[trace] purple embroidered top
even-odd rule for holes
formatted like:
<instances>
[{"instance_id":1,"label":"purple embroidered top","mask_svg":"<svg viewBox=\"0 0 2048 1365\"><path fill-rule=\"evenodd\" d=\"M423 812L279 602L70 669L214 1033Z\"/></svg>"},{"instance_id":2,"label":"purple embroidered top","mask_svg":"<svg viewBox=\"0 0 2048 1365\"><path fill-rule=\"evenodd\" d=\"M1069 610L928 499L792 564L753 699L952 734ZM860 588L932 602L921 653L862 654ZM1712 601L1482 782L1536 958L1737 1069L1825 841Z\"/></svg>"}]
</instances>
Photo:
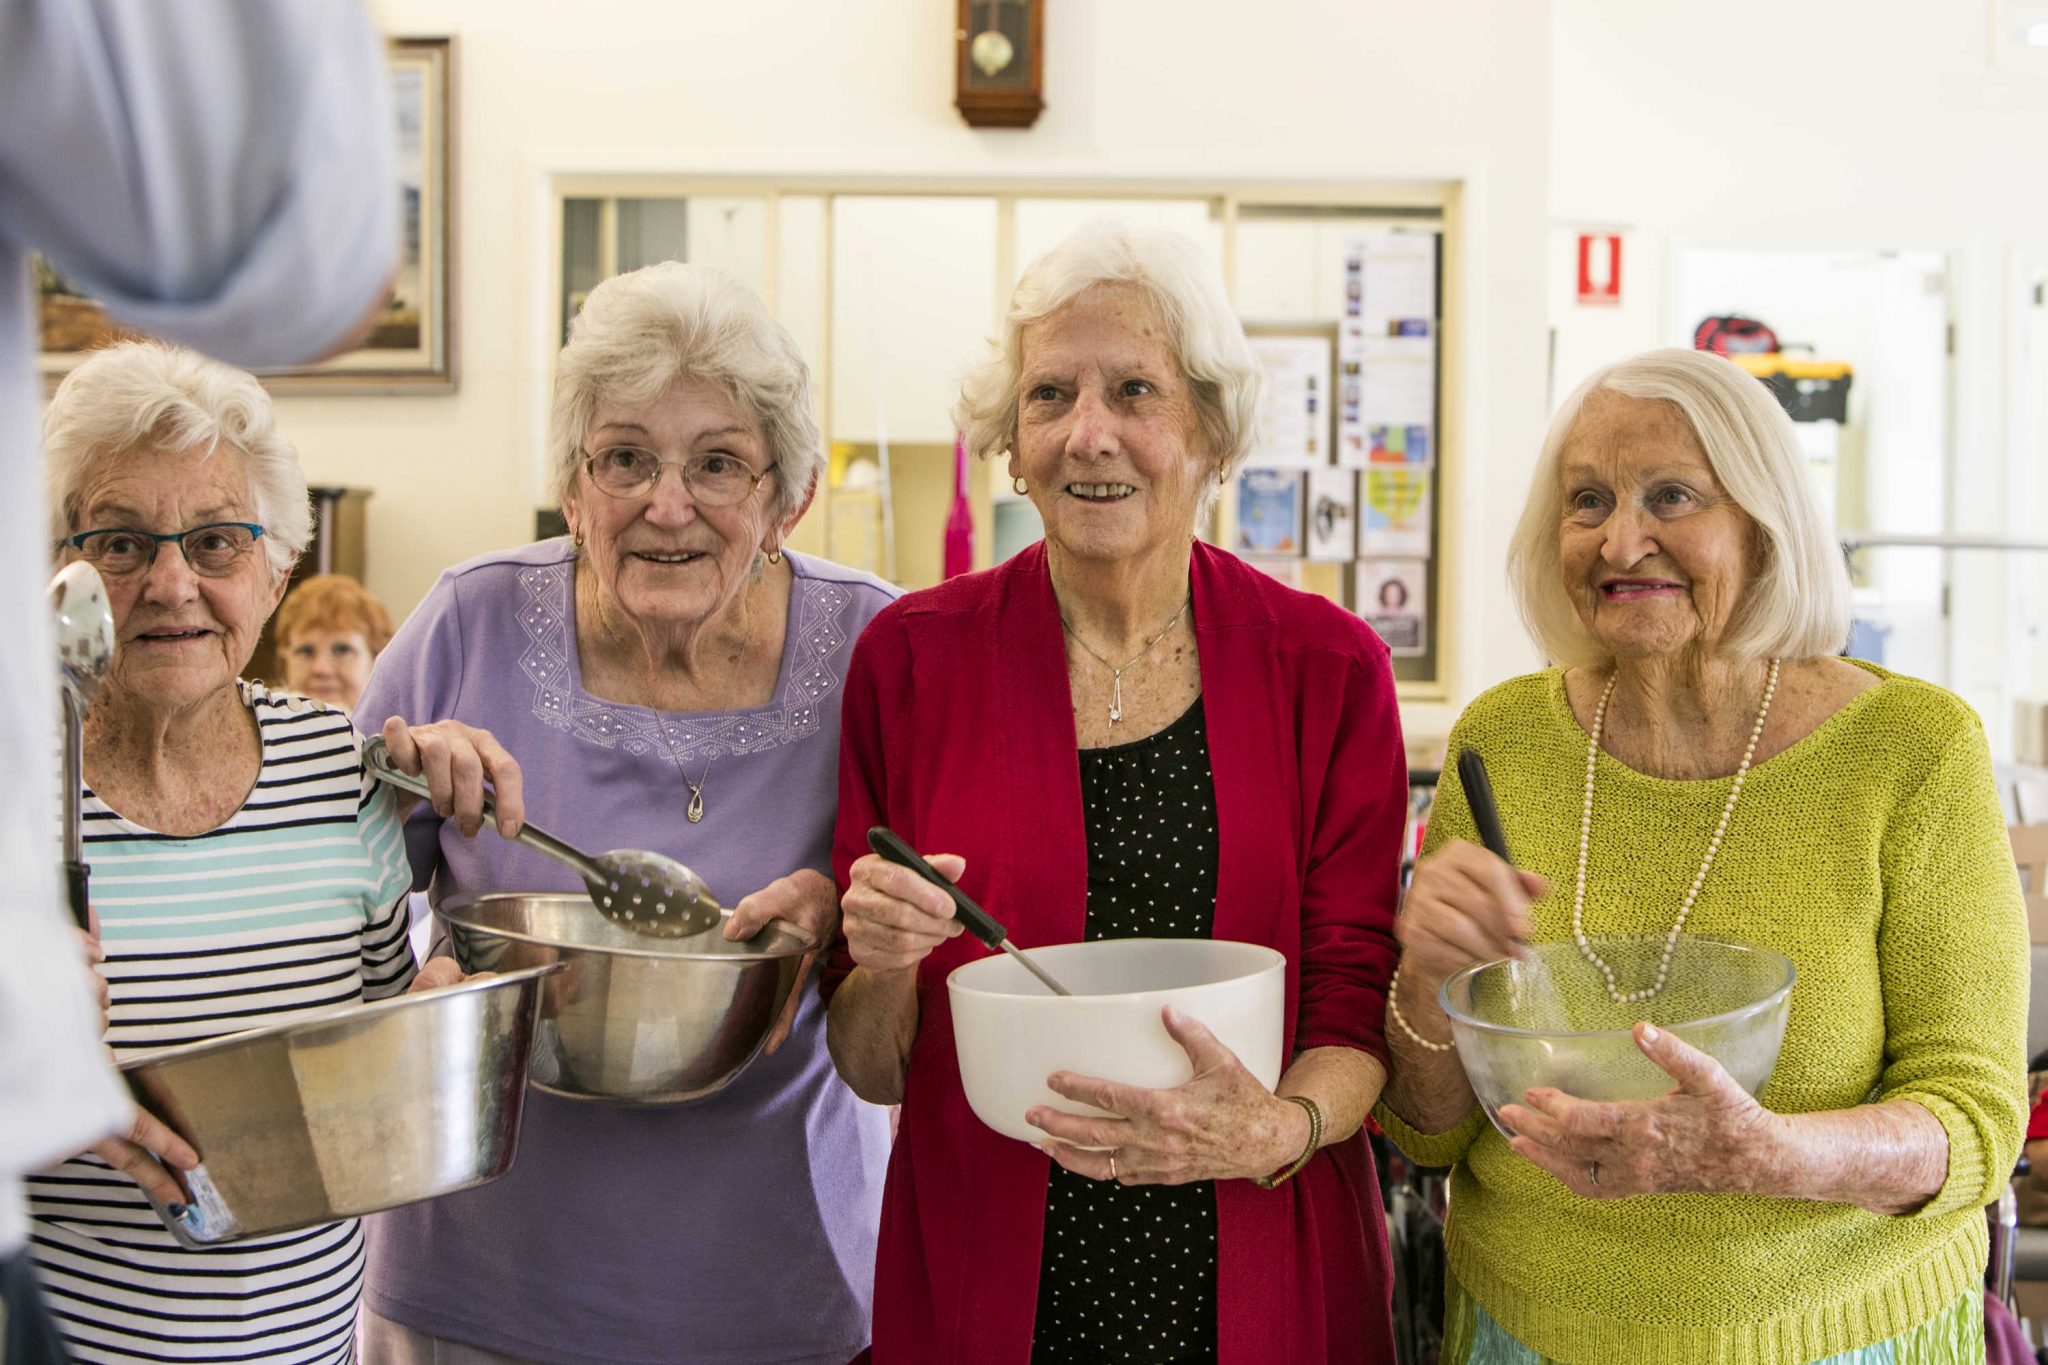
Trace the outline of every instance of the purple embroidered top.
<instances>
[{"instance_id":1,"label":"purple embroidered top","mask_svg":"<svg viewBox=\"0 0 2048 1365\"><path fill-rule=\"evenodd\" d=\"M378 1314L421 1331L534 1361L843 1364L867 1345L879 1208L889 1139L886 1111L857 1100L836 1075L826 1051L823 1008L808 988L791 1039L714 1097L682 1106L616 1107L530 1092L515 1166L495 1183L371 1218L367 1305ZM874 577L796 553L787 639L774 701L761 708L702 714L666 713L604 701L583 691L575 641L572 546L560 538L476 559L446 572L379 658L355 717L372 734L393 714L415 723L451 718L491 730L524 768L527 811L536 823L585 848L643 847L673 855L699 872L725 905L801 867L830 873L843 675L856 636L897 591ZM417 887L438 875L439 894L582 889L571 870L488 831L468 840L421 802L406 830ZM702 823L686 823L689 786L707 766Z\"/></svg>"}]
</instances>

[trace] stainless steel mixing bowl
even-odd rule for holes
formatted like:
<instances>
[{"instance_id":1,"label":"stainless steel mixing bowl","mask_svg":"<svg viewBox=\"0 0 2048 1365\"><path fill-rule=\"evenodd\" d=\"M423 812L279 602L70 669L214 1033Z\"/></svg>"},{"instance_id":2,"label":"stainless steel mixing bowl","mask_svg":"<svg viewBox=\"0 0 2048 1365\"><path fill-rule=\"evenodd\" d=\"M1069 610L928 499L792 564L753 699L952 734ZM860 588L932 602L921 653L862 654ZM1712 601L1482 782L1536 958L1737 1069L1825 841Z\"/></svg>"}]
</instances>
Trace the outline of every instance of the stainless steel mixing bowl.
<instances>
[{"instance_id":1,"label":"stainless steel mixing bowl","mask_svg":"<svg viewBox=\"0 0 2048 1365\"><path fill-rule=\"evenodd\" d=\"M187 1194L182 1215L156 1210L180 1241L194 1248L366 1214L480 1184L505 1173L515 1156L529 1053L547 967L537 967L157 1051L123 1064L121 1072L138 1103L190 1142L202 1159L192 1172L172 1172Z\"/></svg>"},{"instance_id":2,"label":"stainless steel mixing bowl","mask_svg":"<svg viewBox=\"0 0 2048 1365\"><path fill-rule=\"evenodd\" d=\"M677 940L652 939L621 927L600 914L586 896L565 894L497 894L445 902L438 911L449 927L457 960L466 971L504 970L559 963L567 969L546 986L530 1071L534 1086L574 1098L636 1103L668 1103L702 1098L727 1086L760 1051L797 982L802 959L819 945L789 926L775 922L751 940L729 943L717 929Z\"/></svg>"}]
</instances>

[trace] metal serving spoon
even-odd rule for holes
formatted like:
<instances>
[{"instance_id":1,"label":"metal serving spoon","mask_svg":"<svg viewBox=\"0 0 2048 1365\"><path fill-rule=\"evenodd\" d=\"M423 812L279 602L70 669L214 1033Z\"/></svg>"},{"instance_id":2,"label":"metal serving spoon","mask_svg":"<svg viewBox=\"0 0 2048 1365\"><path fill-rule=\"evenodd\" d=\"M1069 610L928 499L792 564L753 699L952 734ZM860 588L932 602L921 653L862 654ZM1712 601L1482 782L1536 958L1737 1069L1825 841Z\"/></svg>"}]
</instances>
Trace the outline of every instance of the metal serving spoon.
<instances>
[{"instance_id":1,"label":"metal serving spoon","mask_svg":"<svg viewBox=\"0 0 2048 1365\"><path fill-rule=\"evenodd\" d=\"M583 878L594 906L610 920L633 932L649 937L681 939L722 924L724 911L701 878L687 866L662 854L641 850L610 850L594 858L527 822L513 839L573 868ZM381 736L373 736L364 740L363 759L375 778L414 795L427 798L430 789L423 779L397 769ZM494 820L495 806L487 794L480 810L486 821Z\"/></svg>"},{"instance_id":2,"label":"metal serving spoon","mask_svg":"<svg viewBox=\"0 0 2048 1365\"><path fill-rule=\"evenodd\" d=\"M48 591L56 640L63 716L63 856L69 906L79 929L87 928L89 913L89 868L82 857L82 725L95 692L111 667L115 644L115 627L103 580L94 566L80 559L67 565L51 579Z\"/></svg>"}]
</instances>

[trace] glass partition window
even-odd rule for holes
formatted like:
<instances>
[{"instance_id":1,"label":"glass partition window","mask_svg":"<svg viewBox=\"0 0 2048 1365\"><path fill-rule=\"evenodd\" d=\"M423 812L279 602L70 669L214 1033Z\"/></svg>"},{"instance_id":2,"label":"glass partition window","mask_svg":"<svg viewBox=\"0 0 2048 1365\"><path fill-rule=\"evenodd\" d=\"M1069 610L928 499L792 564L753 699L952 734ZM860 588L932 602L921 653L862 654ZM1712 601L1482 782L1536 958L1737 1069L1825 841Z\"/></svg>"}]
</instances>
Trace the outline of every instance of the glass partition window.
<instances>
[{"instance_id":1,"label":"glass partition window","mask_svg":"<svg viewBox=\"0 0 2048 1365\"><path fill-rule=\"evenodd\" d=\"M975 521L977 566L1001 561L1043 534L1030 501L1014 494L1000 460L974 469L956 489L951 410L965 372L985 359L1004 304L1025 267L1084 225L1105 218L1188 236L1218 268L1270 374L1281 363L1301 393L1283 413L1300 461L1280 457L1262 429L1258 454L1268 495L1293 478L1294 529L1262 549L1237 521L1238 487L1225 493L1209 534L1277 578L1364 612L1396 647L1396 674L1411 696L1442 695L1447 686L1439 644L1451 586L1439 578L1440 470L1450 462L1437 401L1444 356L1440 279L1447 189L1406 187L1381 206L1210 191L1153 194L1135 186L953 190L789 182L704 182L605 182L568 179L560 203L559 318L563 334L591 289L609 276L667 259L722 265L759 292L811 366L828 463L811 508L789 543L918 588L939 579L941 529L961 492ZM1358 304L1384 287L1400 292L1399 310L1361 318ZM1288 520L1285 505L1261 505L1259 525ZM1369 570L1378 605L1360 603L1360 583ZM1375 405L1377 381L1399 393ZM1304 344L1324 358L1304 369Z\"/></svg>"},{"instance_id":2,"label":"glass partition window","mask_svg":"<svg viewBox=\"0 0 2048 1365\"><path fill-rule=\"evenodd\" d=\"M562 200L560 321L562 339L590 289L606 278L668 260L713 264L731 270L756 290L766 294L768 282L766 228L769 204L766 196L678 196L566 197Z\"/></svg>"}]
</instances>

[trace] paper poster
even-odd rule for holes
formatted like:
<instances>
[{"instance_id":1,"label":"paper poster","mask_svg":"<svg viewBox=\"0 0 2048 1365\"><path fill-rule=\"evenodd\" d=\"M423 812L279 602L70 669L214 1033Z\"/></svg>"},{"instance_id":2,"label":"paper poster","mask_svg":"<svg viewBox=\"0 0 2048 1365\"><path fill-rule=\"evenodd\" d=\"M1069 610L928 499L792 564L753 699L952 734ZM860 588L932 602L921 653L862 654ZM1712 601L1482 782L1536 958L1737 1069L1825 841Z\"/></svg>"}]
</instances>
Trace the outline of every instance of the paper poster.
<instances>
[{"instance_id":1,"label":"paper poster","mask_svg":"<svg viewBox=\"0 0 2048 1365\"><path fill-rule=\"evenodd\" d=\"M1253 336L1248 340L1267 377L1257 445L1250 459L1258 466L1313 468L1329 463L1331 343L1327 337Z\"/></svg>"},{"instance_id":2,"label":"paper poster","mask_svg":"<svg viewBox=\"0 0 2048 1365\"><path fill-rule=\"evenodd\" d=\"M1361 418L1368 426L1391 424L1405 425L1433 423L1435 412L1435 338L1425 335L1365 337L1361 353Z\"/></svg>"},{"instance_id":3,"label":"paper poster","mask_svg":"<svg viewBox=\"0 0 2048 1365\"><path fill-rule=\"evenodd\" d=\"M1434 319L1436 312L1435 236L1394 233L1373 240L1364 256L1362 314L1369 329L1397 335L1403 322ZM1382 322L1389 324L1382 329L1373 325Z\"/></svg>"},{"instance_id":4,"label":"paper poster","mask_svg":"<svg viewBox=\"0 0 2048 1365\"><path fill-rule=\"evenodd\" d=\"M1237 492L1238 552L1249 554L1297 555L1301 554L1303 478L1301 471L1251 468L1239 475Z\"/></svg>"},{"instance_id":5,"label":"paper poster","mask_svg":"<svg viewBox=\"0 0 2048 1365\"><path fill-rule=\"evenodd\" d=\"M1417 559L1361 560L1357 567L1358 612L1398 657L1420 656L1427 650L1426 561Z\"/></svg>"},{"instance_id":6,"label":"paper poster","mask_svg":"<svg viewBox=\"0 0 2048 1365\"><path fill-rule=\"evenodd\" d=\"M1358 475L1363 487L1358 553L1370 556L1428 556L1432 553L1431 474L1427 468L1373 468Z\"/></svg>"},{"instance_id":7,"label":"paper poster","mask_svg":"<svg viewBox=\"0 0 2048 1365\"><path fill-rule=\"evenodd\" d=\"M1357 468L1389 464L1426 465L1432 462L1436 398L1436 238L1433 233L1387 232L1356 234L1344 240L1342 321L1339 330L1335 458L1340 467Z\"/></svg>"},{"instance_id":8,"label":"paper poster","mask_svg":"<svg viewBox=\"0 0 2048 1365\"><path fill-rule=\"evenodd\" d=\"M1310 471L1307 476L1306 555L1311 560L1341 562L1354 559L1358 524L1357 485L1358 475L1351 470L1326 467Z\"/></svg>"},{"instance_id":9,"label":"paper poster","mask_svg":"<svg viewBox=\"0 0 2048 1365\"><path fill-rule=\"evenodd\" d=\"M1366 430L1366 465L1375 467L1382 466L1428 467L1432 461L1428 427L1420 424L1369 426Z\"/></svg>"}]
</instances>

